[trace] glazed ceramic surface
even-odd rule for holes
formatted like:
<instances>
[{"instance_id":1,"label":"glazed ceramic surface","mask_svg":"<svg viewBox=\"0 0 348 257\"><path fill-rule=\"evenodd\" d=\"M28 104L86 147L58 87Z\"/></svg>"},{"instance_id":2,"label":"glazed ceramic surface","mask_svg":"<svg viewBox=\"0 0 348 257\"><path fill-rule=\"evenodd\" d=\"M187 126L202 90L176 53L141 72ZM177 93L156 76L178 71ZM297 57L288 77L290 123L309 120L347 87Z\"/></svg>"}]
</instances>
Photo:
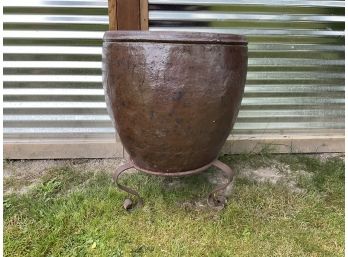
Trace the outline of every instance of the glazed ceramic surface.
<instances>
[{"instance_id":1,"label":"glazed ceramic surface","mask_svg":"<svg viewBox=\"0 0 348 257\"><path fill-rule=\"evenodd\" d=\"M230 133L237 116L243 95L247 68L247 42L242 36L223 34L172 32L126 31L110 31L105 33L103 47L103 83L108 111L113 121L121 140L133 163L138 167L142 169L160 173L182 172L200 168L214 161Z\"/></svg>"}]
</instances>

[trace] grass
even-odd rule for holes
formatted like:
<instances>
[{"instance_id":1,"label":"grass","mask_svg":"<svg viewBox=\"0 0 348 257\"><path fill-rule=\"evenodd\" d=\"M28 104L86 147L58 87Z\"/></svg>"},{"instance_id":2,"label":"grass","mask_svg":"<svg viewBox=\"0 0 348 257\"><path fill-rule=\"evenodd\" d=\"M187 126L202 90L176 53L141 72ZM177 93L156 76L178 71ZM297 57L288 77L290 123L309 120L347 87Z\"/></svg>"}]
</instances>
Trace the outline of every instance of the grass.
<instances>
[{"instance_id":1,"label":"grass","mask_svg":"<svg viewBox=\"0 0 348 257\"><path fill-rule=\"evenodd\" d=\"M180 179L181 183L175 184L178 180L170 180L142 174L132 174L125 177L123 182L138 188L145 201L145 206L131 213L125 212L121 207L126 194L116 189L109 174L102 172L81 172L68 167L50 170L41 178L41 182L25 195L11 194L4 197L4 240L5 256L144 256L344 256L344 161L334 157L323 162L314 158L302 155L265 155L227 155L222 157L223 161L240 167L246 165L255 168L275 163L287 165L292 171L303 170L312 175L295 178L298 184L306 193L295 193L282 184L257 183L245 178L238 178L228 205L223 211L218 212L208 208L201 208L188 204L204 198L211 188L205 174Z\"/></svg>"}]
</instances>

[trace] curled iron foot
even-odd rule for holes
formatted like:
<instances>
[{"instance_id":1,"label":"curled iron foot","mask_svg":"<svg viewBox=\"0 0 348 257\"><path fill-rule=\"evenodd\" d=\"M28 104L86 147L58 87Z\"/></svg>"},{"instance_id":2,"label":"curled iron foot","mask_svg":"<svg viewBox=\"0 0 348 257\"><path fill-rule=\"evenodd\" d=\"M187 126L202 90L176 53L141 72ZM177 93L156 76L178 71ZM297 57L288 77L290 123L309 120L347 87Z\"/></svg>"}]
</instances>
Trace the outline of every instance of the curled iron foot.
<instances>
[{"instance_id":1,"label":"curled iron foot","mask_svg":"<svg viewBox=\"0 0 348 257\"><path fill-rule=\"evenodd\" d=\"M220 210L224 208L224 207L227 202L227 198L223 194L226 188L230 185L233 180L234 176L234 172L229 166L218 160L215 160L212 164L212 166L214 166L219 169L223 171L225 175L228 180L227 183L219 186L214 189L209 193L207 201L209 206Z\"/></svg>"},{"instance_id":2,"label":"curled iron foot","mask_svg":"<svg viewBox=\"0 0 348 257\"><path fill-rule=\"evenodd\" d=\"M135 196L137 199L135 206L131 199L127 198L128 199L125 199L123 206L127 211L131 211L135 209L135 208L139 208L143 206L143 200L139 194L138 192L133 189L132 189L120 184L118 180L121 174L127 170L134 167L132 163L131 162L127 162L127 163L118 167L114 173L112 177L113 177L113 181L115 182L118 188L130 194Z\"/></svg>"}]
</instances>

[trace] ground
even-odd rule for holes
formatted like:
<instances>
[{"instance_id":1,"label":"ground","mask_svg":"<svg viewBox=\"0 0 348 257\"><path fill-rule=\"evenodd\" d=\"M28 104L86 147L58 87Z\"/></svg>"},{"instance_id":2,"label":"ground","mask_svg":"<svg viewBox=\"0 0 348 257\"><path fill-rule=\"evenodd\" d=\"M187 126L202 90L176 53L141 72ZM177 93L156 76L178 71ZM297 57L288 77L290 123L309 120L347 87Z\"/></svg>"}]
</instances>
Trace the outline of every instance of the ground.
<instances>
[{"instance_id":1,"label":"ground","mask_svg":"<svg viewBox=\"0 0 348 257\"><path fill-rule=\"evenodd\" d=\"M215 184L221 182L222 176L219 171L212 169L199 175L177 179L171 179L151 176L134 172L124 177L123 182L137 188L146 201L144 207L128 214L122 207L123 201L127 195L116 188L111 179L111 173L122 160L11 161L4 161L4 252L6 256L192 256L344 256L344 157L340 155L299 155L291 154L275 155L264 153L260 154L226 155L219 158L235 169L237 174L227 206L221 211L209 208L203 199Z\"/></svg>"}]
</instances>

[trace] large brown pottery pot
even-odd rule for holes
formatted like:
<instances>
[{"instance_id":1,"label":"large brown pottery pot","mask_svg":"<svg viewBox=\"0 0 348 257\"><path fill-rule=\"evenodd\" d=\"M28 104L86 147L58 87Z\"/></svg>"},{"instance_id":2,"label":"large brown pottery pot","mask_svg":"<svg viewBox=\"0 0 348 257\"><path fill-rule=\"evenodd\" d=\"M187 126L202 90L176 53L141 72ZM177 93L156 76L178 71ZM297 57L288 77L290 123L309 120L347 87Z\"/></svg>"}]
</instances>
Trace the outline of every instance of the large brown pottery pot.
<instances>
[{"instance_id":1,"label":"large brown pottery pot","mask_svg":"<svg viewBox=\"0 0 348 257\"><path fill-rule=\"evenodd\" d=\"M224 34L172 32L126 31L109 31L104 34L103 53L103 82L108 110L126 151L128 152L131 166L148 173L171 176L190 174L209 168L217 158L218 154L230 133L237 116L243 95L247 68L247 42L243 36Z\"/></svg>"}]
</instances>

